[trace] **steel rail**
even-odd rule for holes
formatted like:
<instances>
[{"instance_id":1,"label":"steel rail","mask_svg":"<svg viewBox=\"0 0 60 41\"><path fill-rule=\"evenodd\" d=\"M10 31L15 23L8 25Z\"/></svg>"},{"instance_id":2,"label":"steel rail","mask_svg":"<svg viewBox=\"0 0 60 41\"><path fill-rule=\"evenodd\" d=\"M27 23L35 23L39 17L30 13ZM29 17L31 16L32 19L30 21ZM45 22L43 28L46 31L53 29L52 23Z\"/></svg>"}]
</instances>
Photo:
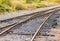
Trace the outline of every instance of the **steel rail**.
<instances>
[{"instance_id":1,"label":"steel rail","mask_svg":"<svg viewBox=\"0 0 60 41\"><path fill-rule=\"evenodd\" d=\"M51 10L57 8L59 8L60 6L54 6L46 10L40 11L39 12L39 8L37 11L33 11L33 12L29 14L25 14L21 16L14 17L9 19L0 20L0 23L2 21L9 20L15 18L26 16L33 15L34 13L38 13L41 12L39 13ZM44 15L44 14L43 13L43 15Z\"/></svg>"},{"instance_id":2,"label":"steel rail","mask_svg":"<svg viewBox=\"0 0 60 41\"><path fill-rule=\"evenodd\" d=\"M45 18L45 19L39 27L33 36L31 40L31 41L35 41L34 40L36 36L41 30L42 28L43 30L43 27L46 22L49 18L55 14L55 12L53 13Z\"/></svg>"},{"instance_id":3,"label":"steel rail","mask_svg":"<svg viewBox=\"0 0 60 41\"><path fill-rule=\"evenodd\" d=\"M55 11L56 7L55 9L47 10L49 11L41 12L44 14L37 13L35 14L39 16L42 16L52 12ZM8 25L4 27L0 27L0 29L3 28L11 26L15 24L15 23ZM31 18L27 18L28 21L28 19L31 20L33 18L29 19ZM34 14L32 14L34 15L36 15ZM38 16L34 16L36 17ZM38 14L39 14L40 15L38 15ZM16 23L17 23L17 22L16 21Z\"/></svg>"},{"instance_id":4,"label":"steel rail","mask_svg":"<svg viewBox=\"0 0 60 41\"><path fill-rule=\"evenodd\" d=\"M37 16L39 16L39 14L36 14L31 17L21 22L18 22L11 26L7 28L3 31L0 33L0 35L1 35L6 32L12 28L13 28L17 25L25 22L29 20L30 19L32 19L36 17ZM56 12L56 9L55 10ZM51 12L50 11L50 13L51 13ZM32 40L33 40L33 39L32 38Z\"/></svg>"}]
</instances>

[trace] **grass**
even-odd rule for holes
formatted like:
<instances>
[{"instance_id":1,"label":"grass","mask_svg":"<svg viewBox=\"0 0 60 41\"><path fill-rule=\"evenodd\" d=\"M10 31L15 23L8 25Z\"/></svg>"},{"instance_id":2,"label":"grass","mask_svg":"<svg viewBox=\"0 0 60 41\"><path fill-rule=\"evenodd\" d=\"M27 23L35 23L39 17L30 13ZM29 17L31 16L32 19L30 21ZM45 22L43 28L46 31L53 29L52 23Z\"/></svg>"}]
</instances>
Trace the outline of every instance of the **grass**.
<instances>
[{"instance_id":1,"label":"grass","mask_svg":"<svg viewBox=\"0 0 60 41\"><path fill-rule=\"evenodd\" d=\"M10 12L13 11L11 12L18 10L16 11L21 10L27 10L39 8L44 7L52 4L51 3L53 4L58 3L60 3L60 0L0 0L0 13L6 12Z\"/></svg>"}]
</instances>

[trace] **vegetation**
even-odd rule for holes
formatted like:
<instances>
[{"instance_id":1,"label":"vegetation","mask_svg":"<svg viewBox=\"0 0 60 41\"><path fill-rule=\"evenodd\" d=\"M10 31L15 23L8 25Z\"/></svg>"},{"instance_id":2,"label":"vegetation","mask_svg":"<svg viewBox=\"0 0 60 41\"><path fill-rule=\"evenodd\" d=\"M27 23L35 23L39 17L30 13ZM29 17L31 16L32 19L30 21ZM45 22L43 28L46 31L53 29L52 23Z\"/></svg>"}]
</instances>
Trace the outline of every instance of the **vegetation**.
<instances>
[{"instance_id":1,"label":"vegetation","mask_svg":"<svg viewBox=\"0 0 60 41\"><path fill-rule=\"evenodd\" d=\"M19 10L27 10L34 9L47 6L50 5L54 4L53 5L56 3L59 3L60 1L60 0L0 0L0 13L5 12L7 12Z\"/></svg>"}]
</instances>

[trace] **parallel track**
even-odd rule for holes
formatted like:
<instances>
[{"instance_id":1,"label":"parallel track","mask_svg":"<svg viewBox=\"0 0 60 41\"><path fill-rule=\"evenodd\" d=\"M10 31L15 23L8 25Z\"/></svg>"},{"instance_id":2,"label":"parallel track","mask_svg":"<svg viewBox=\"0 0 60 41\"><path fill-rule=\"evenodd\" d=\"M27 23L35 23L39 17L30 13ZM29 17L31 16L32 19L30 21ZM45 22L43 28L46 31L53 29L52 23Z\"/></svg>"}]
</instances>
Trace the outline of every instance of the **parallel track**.
<instances>
[{"instance_id":1,"label":"parallel track","mask_svg":"<svg viewBox=\"0 0 60 41\"><path fill-rule=\"evenodd\" d=\"M30 15L30 17L27 18L28 18L20 22L28 21L27 21L35 18L40 16L43 16L55 11L56 10L56 8L53 9L50 9L51 10L44 11L40 13L38 12L31 15ZM7 25L6 26L0 27L0 29L5 27L9 27L9 26L13 25L19 22L16 22L12 24ZM5 21L1 21L1 22L5 22L6 21L9 22L9 21L12 21L12 19L9 19L8 21L6 20ZM12 18L17 20L17 18ZM58 9L59 9L59 6ZM42 14L41 14L42 13ZM28 16L29 16L29 15ZM20 21L20 20L19 20Z\"/></svg>"},{"instance_id":2,"label":"parallel track","mask_svg":"<svg viewBox=\"0 0 60 41\"><path fill-rule=\"evenodd\" d=\"M39 27L33 36L31 40L32 41L34 41L35 38L38 33L42 31L41 30L44 28L41 26L45 26L44 25L49 18L53 15L56 14L54 13L60 10L60 8L55 8L55 9L44 12L43 11L43 15L41 15L38 13L33 15L25 20L21 22L19 22L19 21L10 26L10 25L4 28L0 28L1 29L6 29L1 32L0 31L0 35L1 35L13 28L19 24L21 24L33 19L35 19L37 17L47 15L49 14L49 17L48 15ZM51 13L52 13L52 14L51 15Z\"/></svg>"}]
</instances>

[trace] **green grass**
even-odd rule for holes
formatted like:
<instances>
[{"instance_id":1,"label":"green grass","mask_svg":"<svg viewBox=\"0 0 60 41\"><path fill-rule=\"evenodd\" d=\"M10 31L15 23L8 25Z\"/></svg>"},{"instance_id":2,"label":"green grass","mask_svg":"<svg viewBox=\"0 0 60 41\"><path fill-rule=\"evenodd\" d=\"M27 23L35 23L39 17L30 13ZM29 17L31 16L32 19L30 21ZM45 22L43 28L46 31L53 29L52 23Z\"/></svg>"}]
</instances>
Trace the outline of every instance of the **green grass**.
<instances>
[{"instance_id":1,"label":"green grass","mask_svg":"<svg viewBox=\"0 0 60 41\"><path fill-rule=\"evenodd\" d=\"M0 13L7 12L12 12L10 11L14 12L13 11L23 10L27 10L39 8L47 6L46 4L50 5L47 3L50 2L56 3L60 2L60 0L56 1L58 0L49 0L44 3L45 0L22 0L24 1L20 0L0 0Z\"/></svg>"}]
</instances>

